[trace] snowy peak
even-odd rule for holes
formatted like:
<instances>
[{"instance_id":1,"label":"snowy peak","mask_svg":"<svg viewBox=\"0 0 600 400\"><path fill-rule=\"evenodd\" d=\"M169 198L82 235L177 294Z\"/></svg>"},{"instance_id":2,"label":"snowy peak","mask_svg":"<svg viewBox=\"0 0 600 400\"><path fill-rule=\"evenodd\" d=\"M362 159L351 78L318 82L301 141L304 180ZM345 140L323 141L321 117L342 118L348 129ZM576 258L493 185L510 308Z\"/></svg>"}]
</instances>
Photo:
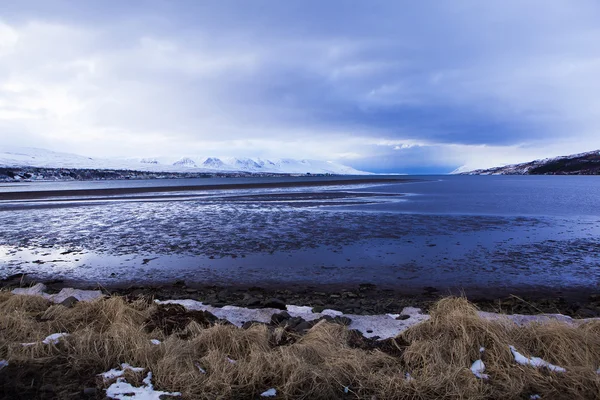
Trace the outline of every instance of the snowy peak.
<instances>
[{"instance_id":1,"label":"snowy peak","mask_svg":"<svg viewBox=\"0 0 600 400\"><path fill-rule=\"evenodd\" d=\"M181 166L190 168L194 168L197 167L196 162L190 158L188 157L184 157L179 160L173 163L173 166Z\"/></svg>"},{"instance_id":2,"label":"snowy peak","mask_svg":"<svg viewBox=\"0 0 600 400\"><path fill-rule=\"evenodd\" d=\"M20 147L6 147L0 146L0 167L25 167L121 170L156 172L195 172L202 173L231 172L285 174L311 174L362 175L369 174L344 165L329 161L307 160L297 160L286 158L279 159L204 157L185 156L180 158L170 157L113 159L93 158L67 153L56 152L43 149Z\"/></svg>"},{"instance_id":3,"label":"snowy peak","mask_svg":"<svg viewBox=\"0 0 600 400\"><path fill-rule=\"evenodd\" d=\"M202 167L212 169L221 169L225 167L225 165L221 159L214 157L209 157L202 163Z\"/></svg>"},{"instance_id":4,"label":"snowy peak","mask_svg":"<svg viewBox=\"0 0 600 400\"><path fill-rule=\"evenodd\" d=\"M509 165L495 168L466 172L458 171L463 174L470 175L600 175L600 150L596 150L590 152L580 153L566 156L562 156L537 160L525 163Z\"/></svg>"}]
</instances>

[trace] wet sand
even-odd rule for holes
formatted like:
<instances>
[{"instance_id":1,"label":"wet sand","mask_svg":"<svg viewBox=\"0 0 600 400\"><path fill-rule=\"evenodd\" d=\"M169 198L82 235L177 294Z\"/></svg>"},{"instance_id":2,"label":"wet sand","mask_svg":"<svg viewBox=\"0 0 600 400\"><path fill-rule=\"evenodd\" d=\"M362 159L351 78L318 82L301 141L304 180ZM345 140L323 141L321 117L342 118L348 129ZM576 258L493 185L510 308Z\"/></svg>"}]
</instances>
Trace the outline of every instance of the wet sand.
<instances>
[{"instance_id":1,"label":"wet sand","mask_svg":"<svg viewBox=\"0 0 600 400\"><path fill-rule=\"evenodd\" d=\"M418 180L413 179L377 178L363 178L359 179L346 179L306 181L275 182L243 183L208 185L166 186L116 188L86 189L49 190L31 191L22 191L0 192L0 201L4 200L9 201L20 200L43 199L53 197L90 197L132 195L147 193L157 193L207 191L241 189L266 189L308 187L335 186L345 185L382 184L414 182Z\"/></svg>"}]
</instances>

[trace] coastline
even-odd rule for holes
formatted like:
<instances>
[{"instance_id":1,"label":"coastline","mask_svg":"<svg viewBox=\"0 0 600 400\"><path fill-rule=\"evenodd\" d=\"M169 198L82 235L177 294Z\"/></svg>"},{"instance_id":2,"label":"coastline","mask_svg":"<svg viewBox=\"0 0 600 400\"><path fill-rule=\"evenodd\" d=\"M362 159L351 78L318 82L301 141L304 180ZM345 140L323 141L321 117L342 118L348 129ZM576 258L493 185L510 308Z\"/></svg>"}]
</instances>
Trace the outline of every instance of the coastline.
<instances>
[{"instance_id":1,"label":"coastline","mask_svg":"<svg viewBox=\"0 0 600 400\"><path fill-rule=\"evenodd\" d=\"M419 181L414 179L390 178L351 178L345 179L308 181L276 182L244 183L201 185L163 186L118 188L84 189L47 190L33 191L22 191L0 192L0 201L27 200L43 199L49 197L101 196L132 195L148 193L157 193L205 191L243 189L258 189L304 187L336 186L345 185L405 183Z\"/></svg>"},{"instance_id":2,"label":"coastline","mask_svg":"<svg viewBox=\"0 0 600 400\"><path fill-rule=\"evenodd\" d=\"M398 288L379 286L370 283L354 284L331 284L315 285L293 284L273 284L256 286L240 285L200 285L177 281L170 283L163 283L136 285L121 284L101 285L90 282L79 282L56 280L37 280L20 274L0 280L0 289L9 290L20 287L29 287L39 283L46 285L49 293L56 293L65 288L71 288L89 290L101 290L104 294L120 296L133 300L143 298L170 300L192 299L217 307L232 305L251 308L265 308L270 300L277 299L283 303L313 307L317 310L324 309L334 309L342 312L363 315L393 313L405 307L417 307L426 311L440 299L451 296L463 297L484 311L512 314L522 314L531 315L543 313L551 314L555 313L577 318L591 318L600 317L600 291L588 288L581 290L577 288L565 289L542 287L502 289L498 288L440 289L433 287L418 287Z\"/></svg>"}]
</instances>

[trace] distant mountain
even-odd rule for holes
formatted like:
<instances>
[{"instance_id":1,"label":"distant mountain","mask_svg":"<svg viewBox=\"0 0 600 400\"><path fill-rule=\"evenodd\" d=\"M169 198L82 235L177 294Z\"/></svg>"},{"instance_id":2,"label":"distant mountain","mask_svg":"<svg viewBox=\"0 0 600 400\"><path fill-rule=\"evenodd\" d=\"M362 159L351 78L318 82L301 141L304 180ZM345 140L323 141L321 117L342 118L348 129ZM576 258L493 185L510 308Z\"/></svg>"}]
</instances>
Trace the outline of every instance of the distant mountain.
<instances>
[{"instance_id":1,"label":"distant mountain","mask_svg":"<svg viewBox=\"0 0 600 400\"><path fill-rule=\"evenodd\" d=\"M230 172L288 174L324 174L347 175L363 175L368 173L344 165L329 161L282 159L265 160L257 158L228 158L206 157L163 157L118 159L92 158L68 153L56 152L43 149L22 147L10 147L0 146L0 167L69 168L73 169L106 170L123 170L153 172L186 173L207 173Z\"/></svg>"},{"instance_id":2,"label":"distant mountain","mask_svg":"<svg viewBox=\"0 0 600 400\"><path fill-rule=\"evenodd\" d=\"M525 163L504 166L460 173L464 175L600 175L600 150L552 158L537 160Z\"/></svg>"}]
</instances>

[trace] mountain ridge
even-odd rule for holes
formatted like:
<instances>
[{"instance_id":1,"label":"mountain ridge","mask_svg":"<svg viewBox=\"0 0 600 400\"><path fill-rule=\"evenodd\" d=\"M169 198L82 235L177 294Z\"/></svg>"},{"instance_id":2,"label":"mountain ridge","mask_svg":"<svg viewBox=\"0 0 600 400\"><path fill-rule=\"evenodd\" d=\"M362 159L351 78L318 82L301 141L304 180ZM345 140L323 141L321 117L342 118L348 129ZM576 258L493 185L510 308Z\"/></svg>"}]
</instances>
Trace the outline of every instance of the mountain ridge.
<instances>
[{"instance_id":1,"label":"mountain ridge","mask_svg":"<svg viewBox=\"0 0 600 400\"><path fill-rule=\"evenodd\" d=\"M596 150L587 152L550 158L536 160L528 162L497 167L486 169L479 169L466 172L458 172L459 175L600 175L600 150Z\"/></svg>"},{"instance_id":2,"label":"mountain ridge","mask_svg":"<svg viewBox=\"0 0 600 400\"><path fill-rule=\"evenodd\" d=\"M74 169L107 170L122 170L151 172L188 173L192 172L203 173L234 173L238 172L249 173L304 174L361 175L366 175L370 173L330 161L310 160L305 159L301 160L285 158L271 160L258 158L226 157L203 157L183 156L178 158L172 157L116 158L93 158L70 153L58 152L39 148L25 147L6 147L0 146L0 167L70 168Z\"/></svg>"}]
</instances>

